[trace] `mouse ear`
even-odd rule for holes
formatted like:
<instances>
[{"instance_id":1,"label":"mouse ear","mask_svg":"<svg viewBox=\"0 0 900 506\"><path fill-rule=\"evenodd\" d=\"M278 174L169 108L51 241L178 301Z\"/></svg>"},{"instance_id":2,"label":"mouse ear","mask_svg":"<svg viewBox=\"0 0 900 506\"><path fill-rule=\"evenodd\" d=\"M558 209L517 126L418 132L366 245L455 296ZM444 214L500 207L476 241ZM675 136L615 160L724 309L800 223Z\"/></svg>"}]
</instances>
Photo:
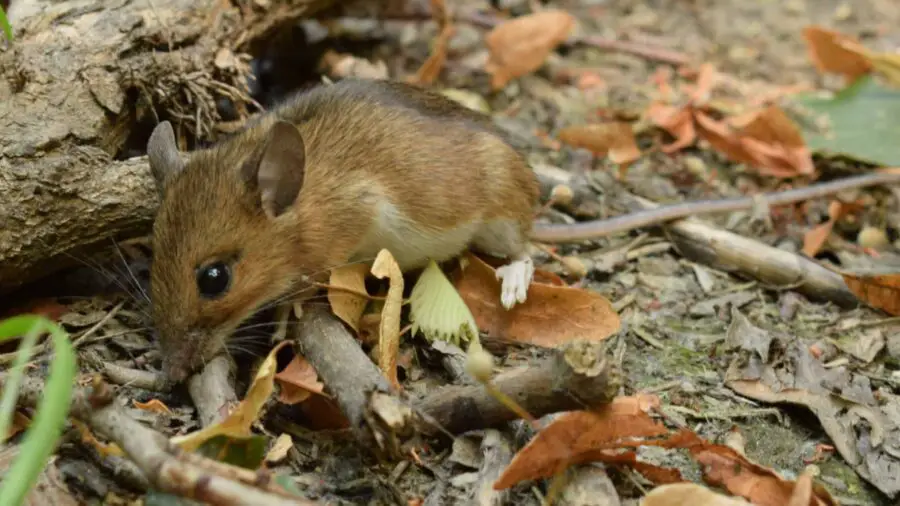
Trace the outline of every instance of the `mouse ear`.
<instances>
[{"instance_id":1,"label":"mouse ear","mask_svg":"<svg viewBox=\"0 0 900 506\"><path fill-rule=\"evenodd\" d=\"M270 218L277 217L293 204L302 187L305 171L305 144L301 134L293 124L283 121L278 121L271 127L258 165L246 167L251 173L244 173L245 177L258 188L263 209ZM256 168L255 178L251 171Z\"/></svg>"},{"instance_id":2,"label":"mouse ear","mask_svg":"<svg viewBox=\"0 0 900 506\"><path fill-rule=\"evenodd\" d=\"M172 177L182 171L185 165L178 150L173 130L169 121L163 121L155 127L148 141L147 151L150 167L159 192L163 192L167 182Z\"/></svg>"}]
</instances>

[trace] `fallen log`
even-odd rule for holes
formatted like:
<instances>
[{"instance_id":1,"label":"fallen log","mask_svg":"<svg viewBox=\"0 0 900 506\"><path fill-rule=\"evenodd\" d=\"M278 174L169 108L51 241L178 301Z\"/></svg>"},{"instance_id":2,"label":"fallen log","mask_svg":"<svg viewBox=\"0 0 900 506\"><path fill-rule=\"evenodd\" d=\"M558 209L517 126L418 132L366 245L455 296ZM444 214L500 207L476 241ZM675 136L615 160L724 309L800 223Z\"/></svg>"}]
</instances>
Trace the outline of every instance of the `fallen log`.
<instances>
[{"instance_id":1,"label":"fallen log","mask_svg":"<svg viewBox=\"0 0 900 506\"><path fill-rule=\"evenodd\" d=\"M145 157L129 157L141 153L152 128L159 120L172 120L185 149L189 140L208 142L216 138L216 124L249 116L255 104L249 93L249 47L283 26L288 26L332 4L334 0L270 0L266 2L222 2L218 0L154 0L150 2L109 2L99 7L86 6L85 2L42 0L14 3L9 14L16 35L12 44L0 44L0 133L0 241L0 295L73 264L103 244L148 233L158 201ZM221 101L228 101L238 118L224 118Z\"/></svg>"}]
</instances>

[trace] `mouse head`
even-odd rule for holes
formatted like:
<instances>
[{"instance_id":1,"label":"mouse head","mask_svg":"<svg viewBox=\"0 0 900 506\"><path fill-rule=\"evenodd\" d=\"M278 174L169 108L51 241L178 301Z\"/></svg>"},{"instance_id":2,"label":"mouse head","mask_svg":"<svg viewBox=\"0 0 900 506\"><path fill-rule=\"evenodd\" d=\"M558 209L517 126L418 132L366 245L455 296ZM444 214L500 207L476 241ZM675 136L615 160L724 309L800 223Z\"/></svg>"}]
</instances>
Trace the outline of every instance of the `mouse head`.
<instances>
[{"instance_id":1,"label":"mouse head","mask_svg":"<svg viewBox=\"0 0 900 506\"><path fill-rule=\"evenodd\" d=\"M250 315L302 286L303 269L296 260L303 243L303 228L299 226L294 205L303 184L305 169L305 146L299 131L290 123L269 120L213 148L192 153L188 160L183 159L177 148L173 130L169 122L162 122L154 130L148 142L148 159L161 199L153 230L154 259L151 270L151 292L153 319L158 332L165 373L170 381L178 382L226 349L229 335Z\"/></svg>"}]
</instances>

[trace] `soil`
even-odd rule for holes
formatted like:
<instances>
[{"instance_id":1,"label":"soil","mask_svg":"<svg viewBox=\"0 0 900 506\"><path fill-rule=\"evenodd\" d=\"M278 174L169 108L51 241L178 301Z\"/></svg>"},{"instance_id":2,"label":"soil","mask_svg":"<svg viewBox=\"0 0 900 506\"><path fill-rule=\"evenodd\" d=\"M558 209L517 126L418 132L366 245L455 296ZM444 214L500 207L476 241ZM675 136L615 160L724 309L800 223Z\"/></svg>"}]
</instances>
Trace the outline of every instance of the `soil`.
<instances>
[{"instance_id":1,"label":"soil","mask_svg":"<svg viewBox=\"0 0 900 506\"><path fill-rule=\"evenodd\" d=\"M703 305L721 296L735 302L740 313L781 340L835 349L830 339L856 336L852 322L872 322L885 316L871 309L842 309L830 304L808 301L786 287L770 287L684 260L658 231L649 230L638 245L633 243L643 232L636 231L599 240L591 246L559 246L559 253L579 257L590 267L586 280L574 280L560 263L538 253L538 265L599 292L615 303L632 298L620 311L623 329L609 341L620 357L627 378L622 395L652 391L661 397L668 416L710 440L721 441L736 430L743 436L747 457L792 479L814 460L820 479L843 504L890 504L888 500L833 451L816 460L817 450L832 443L815 416L803 408L749 401L724 386L725 373L737 352L722 345L733 318L730 304ZM741 92L806 83L817 86L834 84L814 72L800 32L813 22L859 38L869 48L888 52L900 47L900 3L889 0L787 0L645 0L641 1L563 0L543 3L576 14L579 33L632 41L685 54L695 63L709 62L731 78ZM582 150L550 148L540 134L598 119L598 114L628 115L643 110L656 93L650 77L661 68L675 69L642 56L577 45L563 48L536 73L516 80L500 92L490 92L489 79L482 70L484 28L461 22L451 44L451 55L436 87L462 89L485 98L497 120L530 150L531 161L594 174L602 204L613 200L615 166ZM467 474L477 470L450 461L448 448L420 456L423 465L388 467L369 466L354 445L324 435L294 431L297 450L284 465L311 492L335 504L387 504L422 498L426 504L465 503ZM747 167L726 162L720 155L702 145L671 156L652 151L627 170L623 185L658 202L743 195L749 189L775 190L780 182L757 176ZM426 58L437 29L432 22L405 19L377 22L342 18L343 36L311 42L308 35L324 28L322 24L305 23L306 41L308 51L328 49L385 61L392 77L412 75ZM136 297L106 325L109 338L83 349L106 360L152 368L152 334L139 330L147 325L142 301ZM799 221L776 213L773 226L762 225L746 213L708 218L710 222L744 236L796 252L803 246L803 232L827 218L828 201L810 202ZM840 224L819 259L840 265L861 255L854 241L862 223L886 221L889 238L896 239L897 196L878 189L857 194L871 206L855 221ZM62 445L57 466L71 488L86 500L100 500L109 493L121 499L132 495L95 464L73 438ZM268 69L255 98L265 105L318 77L308 54L291 58L274 43L257 66L303 64L299 70ZM403 369L404 388L418 393L447 381L444 373L424 361L412 360ZM851 362L887 379L900 361L896 343L897 326L880 326L889 344L873 363ZM67 298L65 311L86 317L71 328L88 327L114 305L110 292L72 304ZM164 429L172 433L194 428L186 395L175 393L161 400L177 411ZM640 497L640 489L628 473L609 470L621 499ZM520 365L543 355L543 350L506 349L501 367ZM540 504L532 487L547 488L526 482L512 489L508 504ZM602 86L581 91L566 80L579 71L600 79ZM612 251L629 246L630 258L609 272L599 267ZM860 169L853 163L820 162L819 172L833 176ZM132 248L125 255L136 277L146 278L138 263L146 253ZM486 1L447 2L458 12L489 8ZM496 3L516 14L529 12L527 1L502 0ZM401 354L422 356L423 340L405 341ZM70 272L68 290L77 290L91 269ZM96 260L124 283L121 262ZM133 388L122 394L143 402L156 396ZM873 380L873 387L900 389L896 380ZM648 135L640 137L641 148L650 148L658 139ZM521 425L514 424L503 432L513 441ZM287 426L278 424L267 427L275 436ZM604 206L602 213L621 212ZM658 464L684 464L661 459Z\"/></svg>"}]
</instances>

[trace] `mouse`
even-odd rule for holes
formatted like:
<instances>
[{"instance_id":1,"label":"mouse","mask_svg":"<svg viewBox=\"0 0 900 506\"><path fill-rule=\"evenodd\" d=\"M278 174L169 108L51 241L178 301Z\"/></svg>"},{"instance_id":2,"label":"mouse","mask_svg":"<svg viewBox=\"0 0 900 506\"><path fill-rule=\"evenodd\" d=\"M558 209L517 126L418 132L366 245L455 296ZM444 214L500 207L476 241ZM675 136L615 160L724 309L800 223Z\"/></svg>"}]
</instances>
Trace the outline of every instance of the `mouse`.
<instances>
[{"instance_id":1,"label":"mouse","mask_svg":"<svg viewBox=\"0 0 900 506\"><path fill-rule=\"evenodd\" d=\"M325 282L331 269L351 263L373 261L380 250L388 249L403 272L450 260L468 249L509 260L496 270L501 286L501 304L507 309L525 301L535 268L527 249L534 211L540 195L535 173L488 116L468 108L439 93L398 81L349 78L300 92L249 120L240 132L212 146L183 153L177 145L172 124L163 120L153 130L147 144L148 162L161 201L152 230L151 312L163 361L163 375L178 383L228 347L227 338L245 321L262 310L287 301L298 304L314 293L312 281Z\"/></svg>"}]
</instances>

